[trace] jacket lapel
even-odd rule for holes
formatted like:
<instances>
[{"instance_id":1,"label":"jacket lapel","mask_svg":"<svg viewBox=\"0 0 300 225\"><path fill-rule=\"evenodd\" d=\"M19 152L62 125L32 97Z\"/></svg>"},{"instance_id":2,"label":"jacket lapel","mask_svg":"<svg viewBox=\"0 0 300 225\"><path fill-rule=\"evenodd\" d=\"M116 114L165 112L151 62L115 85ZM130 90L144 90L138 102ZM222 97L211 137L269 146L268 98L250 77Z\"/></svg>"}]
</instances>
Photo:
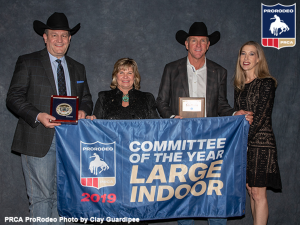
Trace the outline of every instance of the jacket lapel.
<instances>
[{"instance_id":1,"label":"jacket lapel","mask_svg":"<svg viewBox=\"0 0 300 225\"><path fill-rule=\"evenodd\" d=\"M188 80L187 71L187 57L186 57L182 59L178 67L178 71L179 75L181 78L182 83L184 91L185 91L186 96L190 97L189 92Z\"/></svg>"},{"instance_id":2,"label":"jacket lapel","mask_svg":"<svg viewBox=\"0 0 300 225\"><path fill-rule=\"evenodd\" d=\"M52 92L57 94L57 92L54 78L51 64L47 49L46 48L41 51L41 62L45 70L46 76L47 76L51 86L53 90L54 91Z\"/></svg>"},{"instance_id":3,"label":"jacket lapel","mask_svg":"<svg viewBox=\"0 0 300 225\"><path fill-rule=\"evenodd\" d=\"M206 110L207 116L211 116L212 104L214 104L212 101L214 92L213 90L216 83L215 72L216 72L215 69L209 60L206 57L207 65L207 76L206 93L206 105L207 109Z\"/></svg>"}]
</instances>

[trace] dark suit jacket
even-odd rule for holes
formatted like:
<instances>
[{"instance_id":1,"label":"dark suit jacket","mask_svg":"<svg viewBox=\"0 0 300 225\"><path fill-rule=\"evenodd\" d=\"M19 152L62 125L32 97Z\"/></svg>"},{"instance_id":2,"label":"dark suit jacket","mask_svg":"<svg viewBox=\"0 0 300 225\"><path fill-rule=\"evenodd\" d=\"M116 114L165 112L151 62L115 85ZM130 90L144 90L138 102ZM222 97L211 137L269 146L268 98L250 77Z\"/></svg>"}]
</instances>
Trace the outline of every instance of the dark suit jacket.
<instances>
[{"instance_id":1,"label":"dark suit jacket","mask_svg":"<svg viewBox=\"0 0 300 225\"><path fill-rule=\"evenodd\" d=\"M55 83L49 56L46 48L40 51L18 57L14 73L7 95L6 103L8 108L18 116L19 118L12 145L12 150L24 154L37 157L41 157L45 156L49 149L54 135L55 129L46 128L40 123L35 121L38 113L43 112L50 113L50 103L51 95L57 95ZM87 114L91 114L93 105L89 89L86 78L85 67L68 56L65 56L70 76L71 90L71 96L79 96L79 110L84 110Z\"/></svg>"},{"instance_id":2,"label":"dark suit jacket","mask_svg":"<svg viewBox=\"0 0 300 225\"><path fill-rule=\"evenodd\" d=\"M170 63L165 66L164 72L162 77L160 86L158 96L156 101L158 110L160 114L163 118L170 118L170 116L179 114L179 97L189 97L189 91L187 71L187 57L186 57ZM227 72L224 68L210 60L206 58L207 74L206 98L207 116L208 117L225 116L229 116L233 114L234 110L228 103L227 96Z\"/></svg>"}]
</instances>

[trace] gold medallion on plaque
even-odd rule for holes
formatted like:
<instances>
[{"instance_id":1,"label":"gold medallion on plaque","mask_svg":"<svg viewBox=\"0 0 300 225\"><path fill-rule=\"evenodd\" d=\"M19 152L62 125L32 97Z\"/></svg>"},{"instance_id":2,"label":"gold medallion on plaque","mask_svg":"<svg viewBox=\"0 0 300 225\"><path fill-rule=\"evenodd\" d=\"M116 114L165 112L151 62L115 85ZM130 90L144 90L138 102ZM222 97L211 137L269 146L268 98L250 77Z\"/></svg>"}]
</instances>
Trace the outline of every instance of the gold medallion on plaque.
<instances>
[{"instance_id":1,"label":"gold medallion on plaque","mask_svg":"<svg viewBox=\"0 0 300 225\"><path fill-rule=\"evenodd\" d=\"M66 103L62 103L60 104L56 107L56 111L58 115L63 116L67 116L71 114L73 110L71 106L72 105L70 105Z\"/></svg>"}]
</instances>

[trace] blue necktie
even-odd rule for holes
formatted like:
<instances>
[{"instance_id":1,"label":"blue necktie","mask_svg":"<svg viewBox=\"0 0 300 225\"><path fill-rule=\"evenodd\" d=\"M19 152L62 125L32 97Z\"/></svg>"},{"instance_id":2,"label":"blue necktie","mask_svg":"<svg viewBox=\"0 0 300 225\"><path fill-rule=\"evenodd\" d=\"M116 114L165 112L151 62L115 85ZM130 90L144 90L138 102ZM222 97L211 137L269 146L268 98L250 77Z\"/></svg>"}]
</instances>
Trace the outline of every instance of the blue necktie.
<instances>
[{"instance_id":1,"label":"blue necktie","mask_svg":"<svg viewBox=\"0 0 300 225\"><path fill-rule=\"evenodd\" d=\"M57 72L58 88L59 95L65 96L67 95L66 88L66 84L65 79L64 72L63 68L61 64L61 60L59 59L57 59L56 62L58 63Z\"/></svg>"}]
</instances>

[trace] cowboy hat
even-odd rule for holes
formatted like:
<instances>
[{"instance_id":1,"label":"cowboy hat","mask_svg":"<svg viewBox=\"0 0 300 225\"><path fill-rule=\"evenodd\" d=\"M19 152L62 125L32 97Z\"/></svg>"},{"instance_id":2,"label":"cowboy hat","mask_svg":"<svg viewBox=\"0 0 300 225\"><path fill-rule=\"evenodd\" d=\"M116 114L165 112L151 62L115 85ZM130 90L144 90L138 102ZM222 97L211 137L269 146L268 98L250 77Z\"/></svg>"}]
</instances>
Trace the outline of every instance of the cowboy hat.
<instances>
[{"instance_id":1,"label":"cowboy hat","mask_svg":"<svg viewBox=\"0 0 300 225\"><path fill-rule=\"evenodd\" d=\"M179 30L176 34L176 39L180 44L185 45L185 43L186 39L190 36L204 36L208 37L210 42L210 46L211 46L218 42L220 38L220 32L218 31L213 32L211 35L208 35L207 29L206 25L202 22L194 22L190 28L188 33L182 30Z\"/></svg>"},{"instance_id":2,"label":"cowboy hat","mask_svg":"<svg viewBox=\"0 0 300 225\"><path fill-rule=\"evenodd\" d=\"M33 23L33 27L36 33L40 35L41 36L43 36L45 29L58 30L64 30L69 31L71 35L74 35L80 28L80 23L77 24L74 28L70 29L69 27L68 20L64 13L59 13L55 12L48 18L47 23L48 24L44 24L43 22L36 20Z\"/></svg>"}]
</instances>

